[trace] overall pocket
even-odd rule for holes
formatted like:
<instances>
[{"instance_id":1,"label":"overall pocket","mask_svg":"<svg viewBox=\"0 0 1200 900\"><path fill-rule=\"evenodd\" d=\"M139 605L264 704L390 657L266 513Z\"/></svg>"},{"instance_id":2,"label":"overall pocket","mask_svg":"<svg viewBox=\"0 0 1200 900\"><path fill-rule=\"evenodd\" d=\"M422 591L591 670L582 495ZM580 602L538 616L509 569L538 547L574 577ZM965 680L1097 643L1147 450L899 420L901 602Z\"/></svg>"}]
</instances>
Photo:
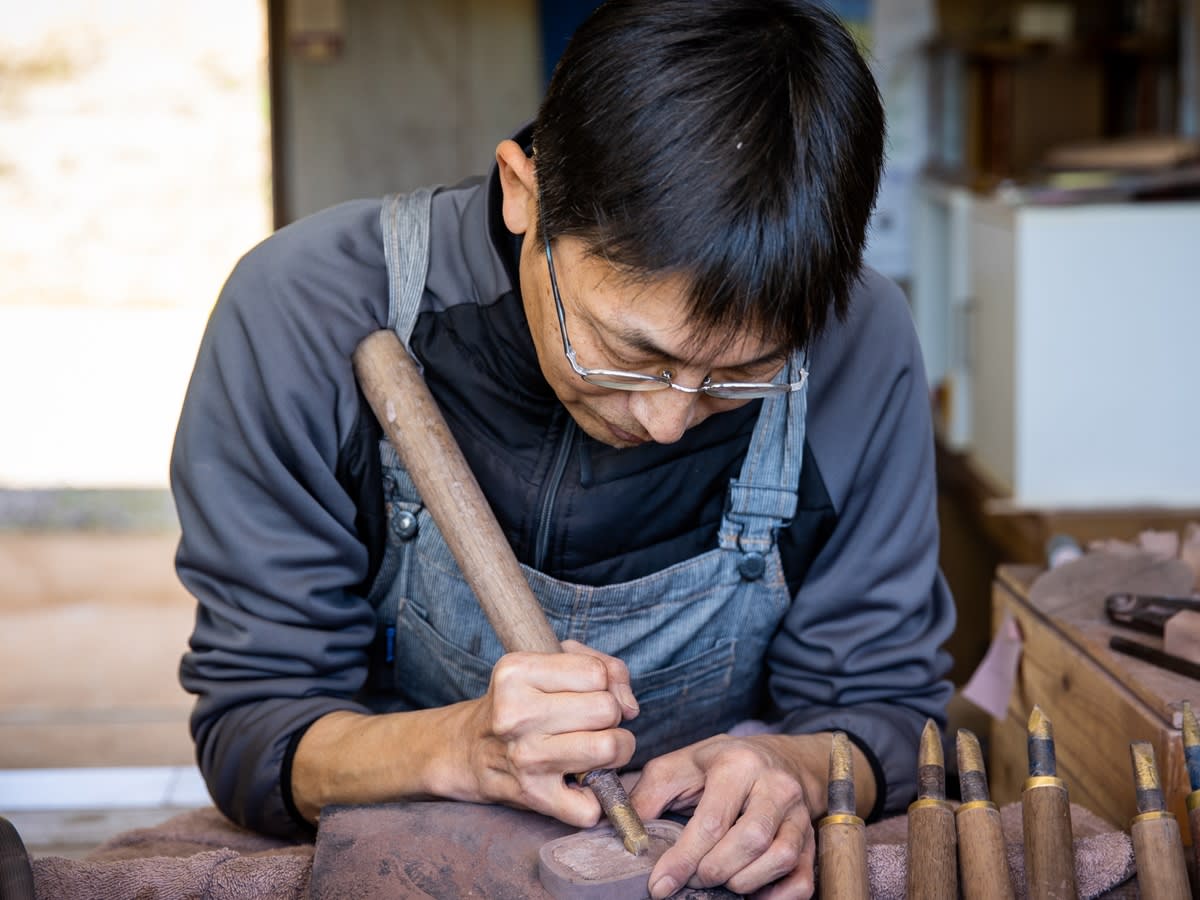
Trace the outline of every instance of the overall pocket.
<instances>
[{"instance_id":1,"label":"overall pocket","mask_svg":"<svg viewBox=\"0 0 1200 900\"><path fill-rule=\"evenodd\" d=\"M492 669L501 654L498 642L492 637L493 655L480 656L451 641L436 628L416 605L402 602L402 609L397 621L394 648L394 688L414 708L439 707L482 696L487 691ZM491 630L484 621L483 627Z\"/></svg>"},{"instance_id":2,"label":"overall pocket","mask_svg":"<svg viewBox=\"0 0 1200 900\"><path fill-rule=\"evenodd\" d=\"M745 685L733 684L737 652L737 640L728 639L691 658L665 668L633 676L632 685L640 707L639 716L624 725L636 735L637 746L630 768L639 768L652 758L706 738L727 729L743 717L752 704L756 686L748 678Z\"/></svg>"}]
</instances>

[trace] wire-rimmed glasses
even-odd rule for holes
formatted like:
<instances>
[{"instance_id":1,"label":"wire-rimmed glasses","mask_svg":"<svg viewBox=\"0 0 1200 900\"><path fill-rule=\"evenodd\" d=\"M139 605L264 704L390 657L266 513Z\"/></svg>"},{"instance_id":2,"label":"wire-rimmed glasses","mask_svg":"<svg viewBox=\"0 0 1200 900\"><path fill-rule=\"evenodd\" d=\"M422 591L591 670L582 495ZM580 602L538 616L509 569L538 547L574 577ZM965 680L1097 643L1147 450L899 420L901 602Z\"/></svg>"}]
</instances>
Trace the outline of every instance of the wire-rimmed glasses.
<instances>
[{"instance_id":1,"label":"wire-rimmed glasses","mask_svg":"<svg viewBox=\"0 0 1200 900\"><path fill-rule=\"evenodd\" d=\"M734 400L746 400L790 393L801 389L807 381L808 373L806 369L800 369L800 380L793 382L772 383L758 382L713 382L707 376L699 387L689 387L675 383L669 369L655 375L617 370L585 368L579 364L567 333L564 308L558 287L553 257L549 240L545 240L545 252L565 355L573 370L586 382L609 389L628 391L654 391L671 389L690 394L702 393L715 398Z\"/></svg>"}]
</instances>

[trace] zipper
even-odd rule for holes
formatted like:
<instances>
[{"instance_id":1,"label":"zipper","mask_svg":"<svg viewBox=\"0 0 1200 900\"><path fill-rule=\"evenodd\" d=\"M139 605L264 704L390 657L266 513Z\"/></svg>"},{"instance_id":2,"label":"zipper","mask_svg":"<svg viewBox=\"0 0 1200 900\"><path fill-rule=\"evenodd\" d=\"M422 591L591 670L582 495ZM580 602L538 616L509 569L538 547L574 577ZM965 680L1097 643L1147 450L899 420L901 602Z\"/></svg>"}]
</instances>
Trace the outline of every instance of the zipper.
<instances>
[{"instance_id":1,"label":"zipper","mask_svg":"<svg viewBox=\"0 0 1200 900\"><path fill-rule=\"evenodd\" d=\"M548 552L550 539L553 507L566 469L577 428L574 418L568 414L566 426L552 467L541 507L536 535L535 545L534 568L539 571L543 570Z\"/></svg>"}]
</instances>

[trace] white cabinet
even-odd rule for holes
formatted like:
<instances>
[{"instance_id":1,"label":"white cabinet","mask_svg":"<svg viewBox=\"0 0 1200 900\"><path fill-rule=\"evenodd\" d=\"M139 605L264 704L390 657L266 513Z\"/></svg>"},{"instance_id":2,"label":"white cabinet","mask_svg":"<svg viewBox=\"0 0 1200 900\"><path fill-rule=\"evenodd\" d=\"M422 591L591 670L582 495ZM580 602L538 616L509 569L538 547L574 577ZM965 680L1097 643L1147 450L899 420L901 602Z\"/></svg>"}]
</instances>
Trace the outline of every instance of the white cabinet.
<instances>
[{"instance_id":1,"label":"white cabinet","mask_svg":"<svg viewBox=\"0 0 1200 900\"><path fill-rule=\"evenodd\" d=\"M937 387L940 399L938 414L942 439L956 449L967 447L971 432L970 373L967 367L967 327L971 293L970 219L973 195L966 187L951 184L925 175L918 182L915 201L914 274L911 290L912 310L922 349L929 384Z\"/></svg>"},{"instance_id":2,"label":"white cabinet","mask_svg":"<svg viewBox=\"0 0 1200 900\"><path fill-rule=\"evenodd\" d=\"M1015 505L1035 507L1200 506L1200 203L1148 203L1041 206L976 198L970 203L968 249L970 291L965 305L968 339L963 361L969 380L969 431L964 445L980 468L1010 493Z\"/></svg>"}]
</instances>

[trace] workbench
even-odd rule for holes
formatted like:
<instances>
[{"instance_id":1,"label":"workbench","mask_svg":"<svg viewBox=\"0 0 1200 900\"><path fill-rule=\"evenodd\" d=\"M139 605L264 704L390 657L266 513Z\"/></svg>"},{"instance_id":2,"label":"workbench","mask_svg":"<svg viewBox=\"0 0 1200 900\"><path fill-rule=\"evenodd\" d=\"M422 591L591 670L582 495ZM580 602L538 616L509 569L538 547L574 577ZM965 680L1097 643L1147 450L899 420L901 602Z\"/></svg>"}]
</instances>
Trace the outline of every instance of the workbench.
<instances>
[{"instance_id":1,"label":"workbench","mask_svg":"<svg viewBox=\"0 0 1200 900\"><path fill-rule=\"evenodd\" d=\"M1000 566L994 579L991 617L993 634L999 633L1009 615L1014 618L1022 634L1023 648L1005 719L992 721L988 765L993 797L1000 804L1018 800L1027 775L1027 721L1035 703L1049 716L1055 737L1059 775L1066 781L1071 801L1087 808L1125 831L1137 811L1129 743L1143 739L1153 745L1166 799L1179 822L1186 844L1189 840L1185 798L1190 791L1181 736L1183 699L1200 706L1200 682L1108 649L1108 637L1118 634L1161 647L1161 639L1110 624L1105 617L1103 601L1107 593L1138 588L1153 593L1156 572L1129 572L1125 585L1079 580L1049 597L1030 591L1042 570L1029 564Z\"/></svg>"},{"instance_id":2,"label":"workbench","mask_svg":"<svg viewBox=\"0 0 1200 900\"><path fill-rule=\"evenodd\" d=\"M969 452L954 451L940 434L936 441L941 546L939 561L960 610L957 629L947 647L955 659L951 677L958 686L965 683L984 655L990 638L989 621L993 577L1001 564L1044 565L1047 541L1055 534L1069 534L1083 547L1095 540L1116 539L1135 542L1142 531L1181 531L1191 522L1200 522L1200 507L1097 507L1066 509L1032 509L1013 506L1000 485L989 479Z\"/></svg>"}]
</instances>

